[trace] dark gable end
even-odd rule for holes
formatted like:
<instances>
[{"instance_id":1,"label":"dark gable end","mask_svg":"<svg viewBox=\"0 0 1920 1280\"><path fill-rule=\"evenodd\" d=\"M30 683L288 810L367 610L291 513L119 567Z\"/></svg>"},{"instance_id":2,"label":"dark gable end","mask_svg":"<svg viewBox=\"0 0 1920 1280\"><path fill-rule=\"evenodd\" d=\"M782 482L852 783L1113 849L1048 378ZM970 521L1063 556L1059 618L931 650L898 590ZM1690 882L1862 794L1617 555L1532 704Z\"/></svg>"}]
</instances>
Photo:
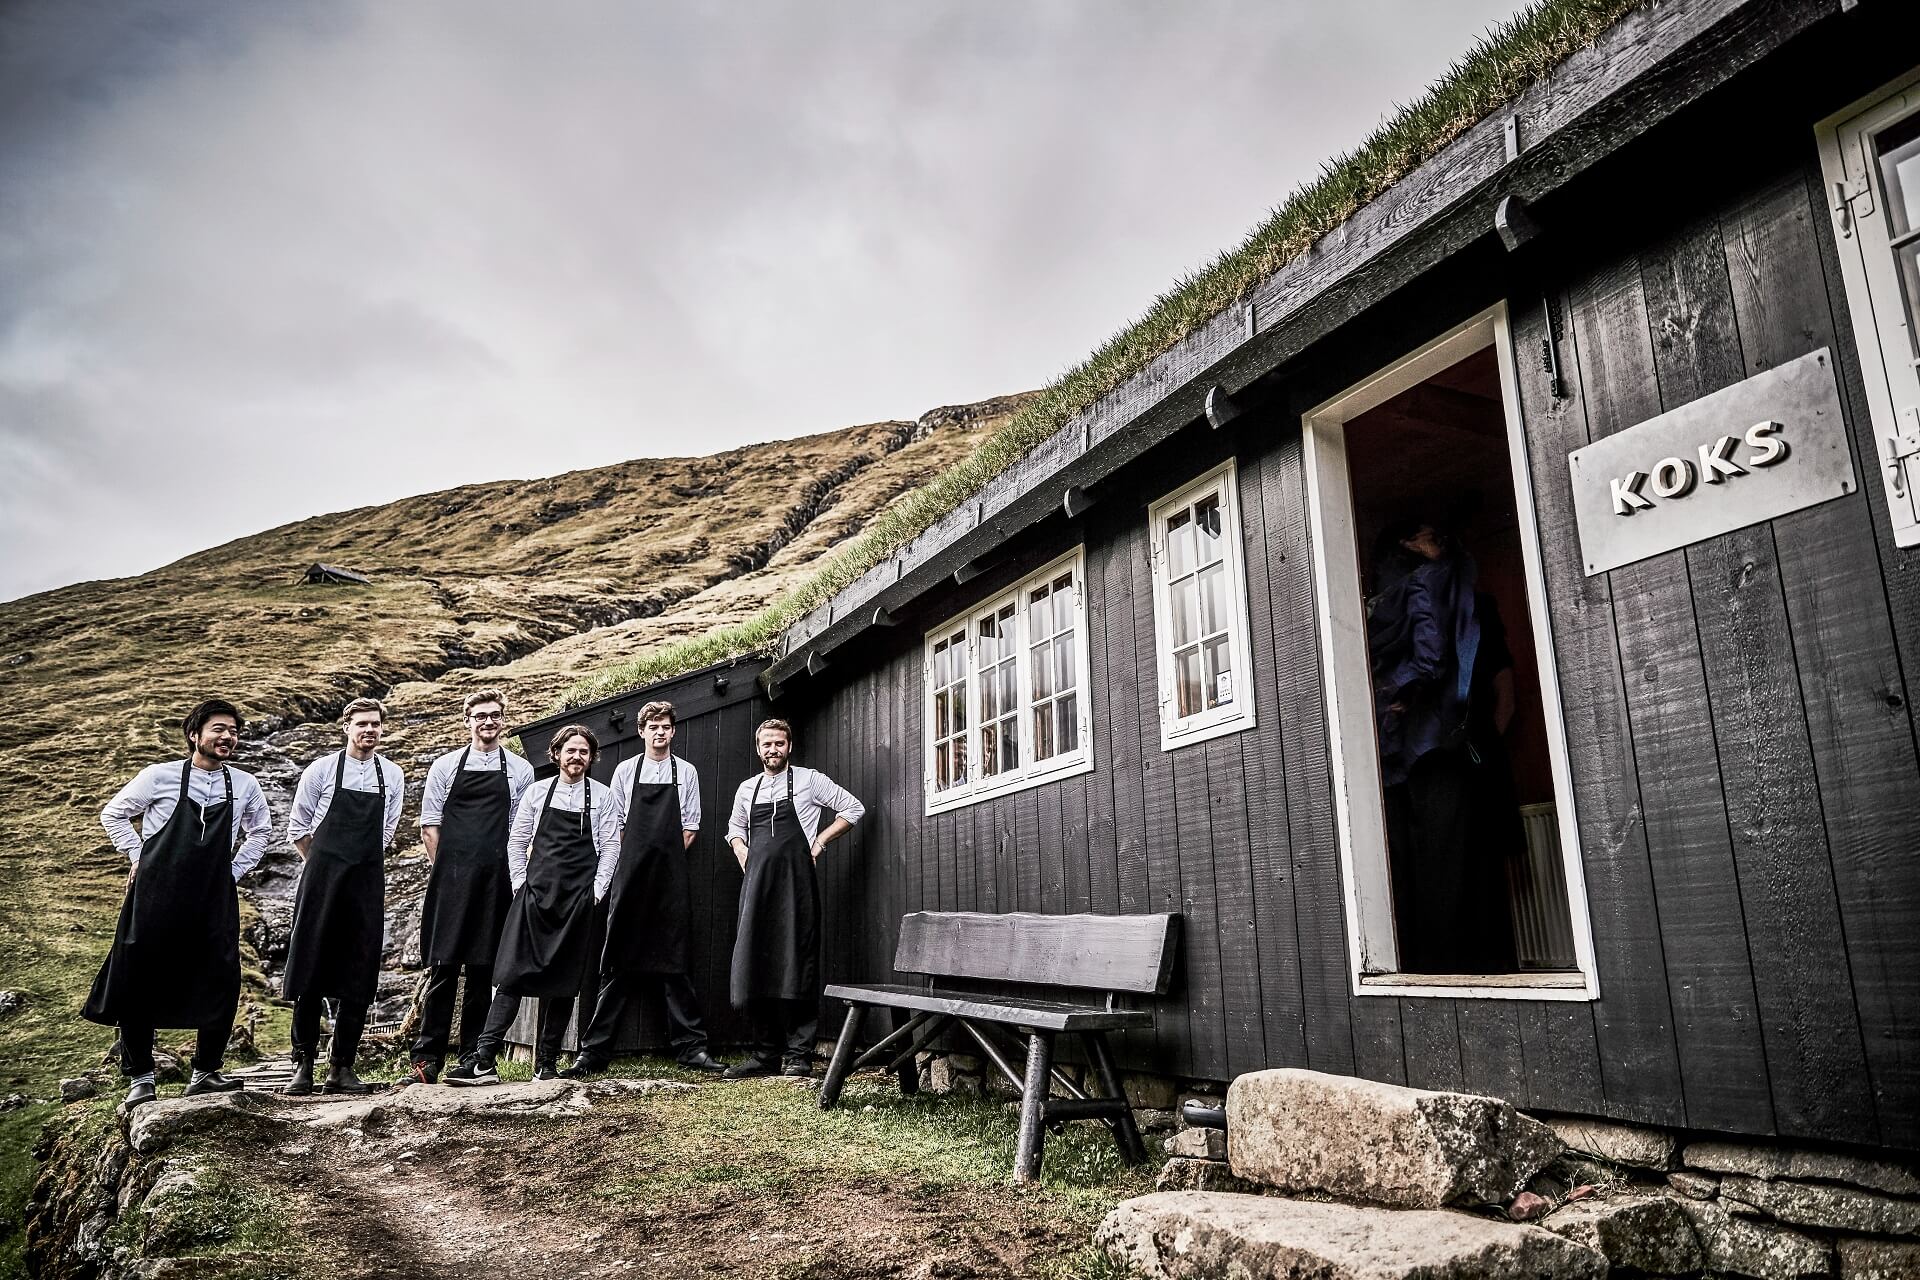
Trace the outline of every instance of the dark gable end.
<instances>
[{"instance_id":1,"label":"dark gable end","mask_svg":"<svg viewBox=\"0 0 1920 1280\"><path fill-rule=\"evenodd\" d=\"M991 558L996 546L1092 490L1100 481L1206 414L1207 395L1217 387L1216 414L1291 360L1475 242L1524 226L1530 208L1768 55L1842 12L1835 0L1687 0L1637 8L1500 111L1484 119L1255 288L1250 298L1216 316L992 480L982 490L788 629L763 677L770 687L823 670L826 655L920 596Z\"/></svg>"}]
</instances>

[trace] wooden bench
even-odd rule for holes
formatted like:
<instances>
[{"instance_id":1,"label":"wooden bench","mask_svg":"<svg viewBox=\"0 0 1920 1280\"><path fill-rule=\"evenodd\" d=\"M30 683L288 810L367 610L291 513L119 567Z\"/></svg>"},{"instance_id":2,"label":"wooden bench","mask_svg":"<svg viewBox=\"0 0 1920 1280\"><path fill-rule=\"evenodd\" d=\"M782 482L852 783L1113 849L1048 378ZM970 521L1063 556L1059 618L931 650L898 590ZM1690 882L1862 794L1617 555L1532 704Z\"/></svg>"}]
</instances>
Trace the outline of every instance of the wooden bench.
<instances>
[{"instance_id":1,"label":"wooden bench","mask_svg":"<svg viewBox=\"0 0 1920 1280\"><path fill-rule=\"evenodd\" d=\"M822 1109L833 1108L850 1071L881 1063L899 1073L904 1092L913 1092L915 1056L953 1025L965 1030L989 1061L1023 1096L1014 1178L1027 1182L1039 1177L1045 1129L1052 1123L1095 1118L1109 1125L1123 1159L1136 1164L1147 1157L1106 1033L1151 1025L1151 1012L1123 1006L1118 997L1165 994L1169 984L1181 924L1178 914L1114 916L918 912L903 917L894 969L935 980L932 985L829 985L824 993L850 1005L819 1095ZM1079 1035L1092 1073L1084 1090L1053 1066L1054 1039L1059 1034ZM857 1057L854 1047L867 1008L905 1010L911 1017ZM1014 987L1074 988L1080 999L1030 997ZM1012 1065L1023 1050L1015 1037L1024 1037L1024 1071ZM1051 1098L1055 1085L1066 1097Z\"/></svg>"}]
</instances>

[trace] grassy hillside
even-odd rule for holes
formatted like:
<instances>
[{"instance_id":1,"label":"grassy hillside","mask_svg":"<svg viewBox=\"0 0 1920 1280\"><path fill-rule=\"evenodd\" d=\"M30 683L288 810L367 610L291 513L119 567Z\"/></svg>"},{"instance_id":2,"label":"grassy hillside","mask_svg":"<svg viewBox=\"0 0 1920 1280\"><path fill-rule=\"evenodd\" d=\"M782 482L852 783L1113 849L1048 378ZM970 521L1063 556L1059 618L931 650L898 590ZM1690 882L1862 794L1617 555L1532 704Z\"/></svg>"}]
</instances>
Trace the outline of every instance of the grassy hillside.
<instances>
[{"instance_id":1,"label":"grassy hillside","mask_svg":"<svg viewBox=\"0 0 1920 1280\"><path fill-rule=\"evenodd\" d=\"M31 1164L27 1154L63 1077L97 1064L112 1034L76 1018L85 988L110 940L126 869L95 820L100 805L137 768L180 751L178 717L199 698L219 694L240 703L254 732L332 719L341 704L363 693L389 697L391 754L401 760L457 742L460 694L481 683L504 685L518 713L539 715L587 668L644 656L651 648L751 617L904 494L965 456L1025 402L1015 397L700 458L643 460L546 479L469 486L295 523L197 554L138 578L86 583L0 604L0 787L10 802L0 810L0 988L26 992L25 1009L0 1018L0 1099L19 1093L32 1101L0 1114L0 1275L7 1271ZM301 585L302 569L319 560L369 575L367 587Z\"/></svg>"}]
</instances>

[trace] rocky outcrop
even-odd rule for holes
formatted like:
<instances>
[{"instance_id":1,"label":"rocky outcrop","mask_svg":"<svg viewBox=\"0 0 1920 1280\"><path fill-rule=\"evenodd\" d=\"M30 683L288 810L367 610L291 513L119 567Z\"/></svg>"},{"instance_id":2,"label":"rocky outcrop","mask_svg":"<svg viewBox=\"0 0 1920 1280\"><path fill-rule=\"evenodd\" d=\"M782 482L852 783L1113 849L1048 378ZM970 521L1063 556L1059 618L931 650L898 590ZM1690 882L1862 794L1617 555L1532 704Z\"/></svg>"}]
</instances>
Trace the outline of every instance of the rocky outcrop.
<instances>
[{"instance_id":1,"label":"rocky outcrop","mask_svg":"<svg viewBox=\"0 0 1920 1280\"><path fill-rule=\"evenodd\" d=\"M1227 1103L1230 1164L1236 1174L1283 1191L1318 1191L1381 1205L1414 1208L1507 1203L1561 1150L1561 1143L1545 1125L1522 1115L1504 1100L1471 1094L1432 1092L1297 1069L1285 1069L1244 1074L1232 1083Z\"/></svg>"},{"instance_id":2,"label":"rocky outcrop","mask_svg":"<svg viewBox=\"0 0 1920 1280\"><path fill-rule=\"evenodd\" d=\"M1730 1175L1722 1180L1719 1188L1721 1199L1756 1209L1768 1216L1787 1223L1830 1230L1892 1235L1920 1235L1920 1200L1903 1199L1842 1186Z\"/></svg>"},{"instance_id":3,"label":"rocky outcrop","mask_svg":"<svg viewBox=\"0 0 1920 1280\"><path fill-rule=\"evenodd\" d=\"M1463 1213L1433 1210L1401 1211L1228 1193L1174 1192L1153 1194L1124 1202L1103 1220L1095 1239L1111 1260L1153 1280L1213 1280L1218 1277L1296 1276L1327 1280L1601 1280L1608 1270L1601 1255L1572 1241L1534 1227L1500 1222Z\"/></svg>"},{"instance_id":4,"label":"rocky outcrop","mask_svg":"<svg viewBox=\"0 0 1920 1280\"><path fill-rule=\"evenodd\" d=\"M1760 1180L1791 1179L1837 1182L1894 1195L1920 1196L1920 1174L1899 1163L1847 1154L1792 1148L1716 1142L1697 1142L1686 1145L1682 1162L1690 1168L1739 1175Z\"/></svg>"},{"instance_id":5,"label":"rocky outcrop","mask_svg":"<svg viewBox=\"0 0 1920 1280\"><path fill-rule=\"evenodd\" d=\"M1707 1269L1713 1273L1728 1273L1757 1280L1802 1280L1806 1277L1823 1277L1833 1275L1833 1248L1825 1242L1793 1230L1736 1216L1717 1201L1698 1201L1681 1198L1674 1201L1691 1222Z\"/></svg>"},{"instance_id":6,"label":"rocky outcrop","mask_svg":"<svg viewBox=\"0 0 1920 1280\"><path fill-rule=\"evenodd\" d=\"M1703 1258L1696 1234L1688 1218L1674 1200L1661 1195L1632 1195L1596 1197L1570 1203L1541 1219L1540 1226L1603 1255L1610 1265L1660 1275L1686 1275L1702 1269Z\"/></svg>"}]
</instances>

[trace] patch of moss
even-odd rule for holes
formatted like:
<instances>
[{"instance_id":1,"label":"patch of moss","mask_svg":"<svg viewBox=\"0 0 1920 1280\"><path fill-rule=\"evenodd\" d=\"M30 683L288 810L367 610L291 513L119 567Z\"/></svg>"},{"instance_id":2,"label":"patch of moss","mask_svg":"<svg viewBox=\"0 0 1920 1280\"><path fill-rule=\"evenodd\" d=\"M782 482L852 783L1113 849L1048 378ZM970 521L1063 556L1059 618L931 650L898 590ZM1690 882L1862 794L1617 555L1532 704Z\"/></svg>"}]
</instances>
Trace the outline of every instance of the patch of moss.
<instances>
[{"instance_id":1,"label":"patch of moss","mask_svg":"<svg viewBox=\"0 0 1920 1280\"><path fill-rule=\"evenodd\" d=\"M767 652L785 630L985 487L988 482L1165 352L1246 297L1259 284L1455 139L1537 82L1644 0L1538 0L1506 22L1491 28L1427 92L1386 119L1358 148L1326 163L1318 178L1299 187L1238 245L1174 284L1140 317L1055 381L974 453L890 507L806 581L747 622L683 641L583 678L567 690L559 706L567 709L735 657Z\"/></svg>"}]
</instances>

